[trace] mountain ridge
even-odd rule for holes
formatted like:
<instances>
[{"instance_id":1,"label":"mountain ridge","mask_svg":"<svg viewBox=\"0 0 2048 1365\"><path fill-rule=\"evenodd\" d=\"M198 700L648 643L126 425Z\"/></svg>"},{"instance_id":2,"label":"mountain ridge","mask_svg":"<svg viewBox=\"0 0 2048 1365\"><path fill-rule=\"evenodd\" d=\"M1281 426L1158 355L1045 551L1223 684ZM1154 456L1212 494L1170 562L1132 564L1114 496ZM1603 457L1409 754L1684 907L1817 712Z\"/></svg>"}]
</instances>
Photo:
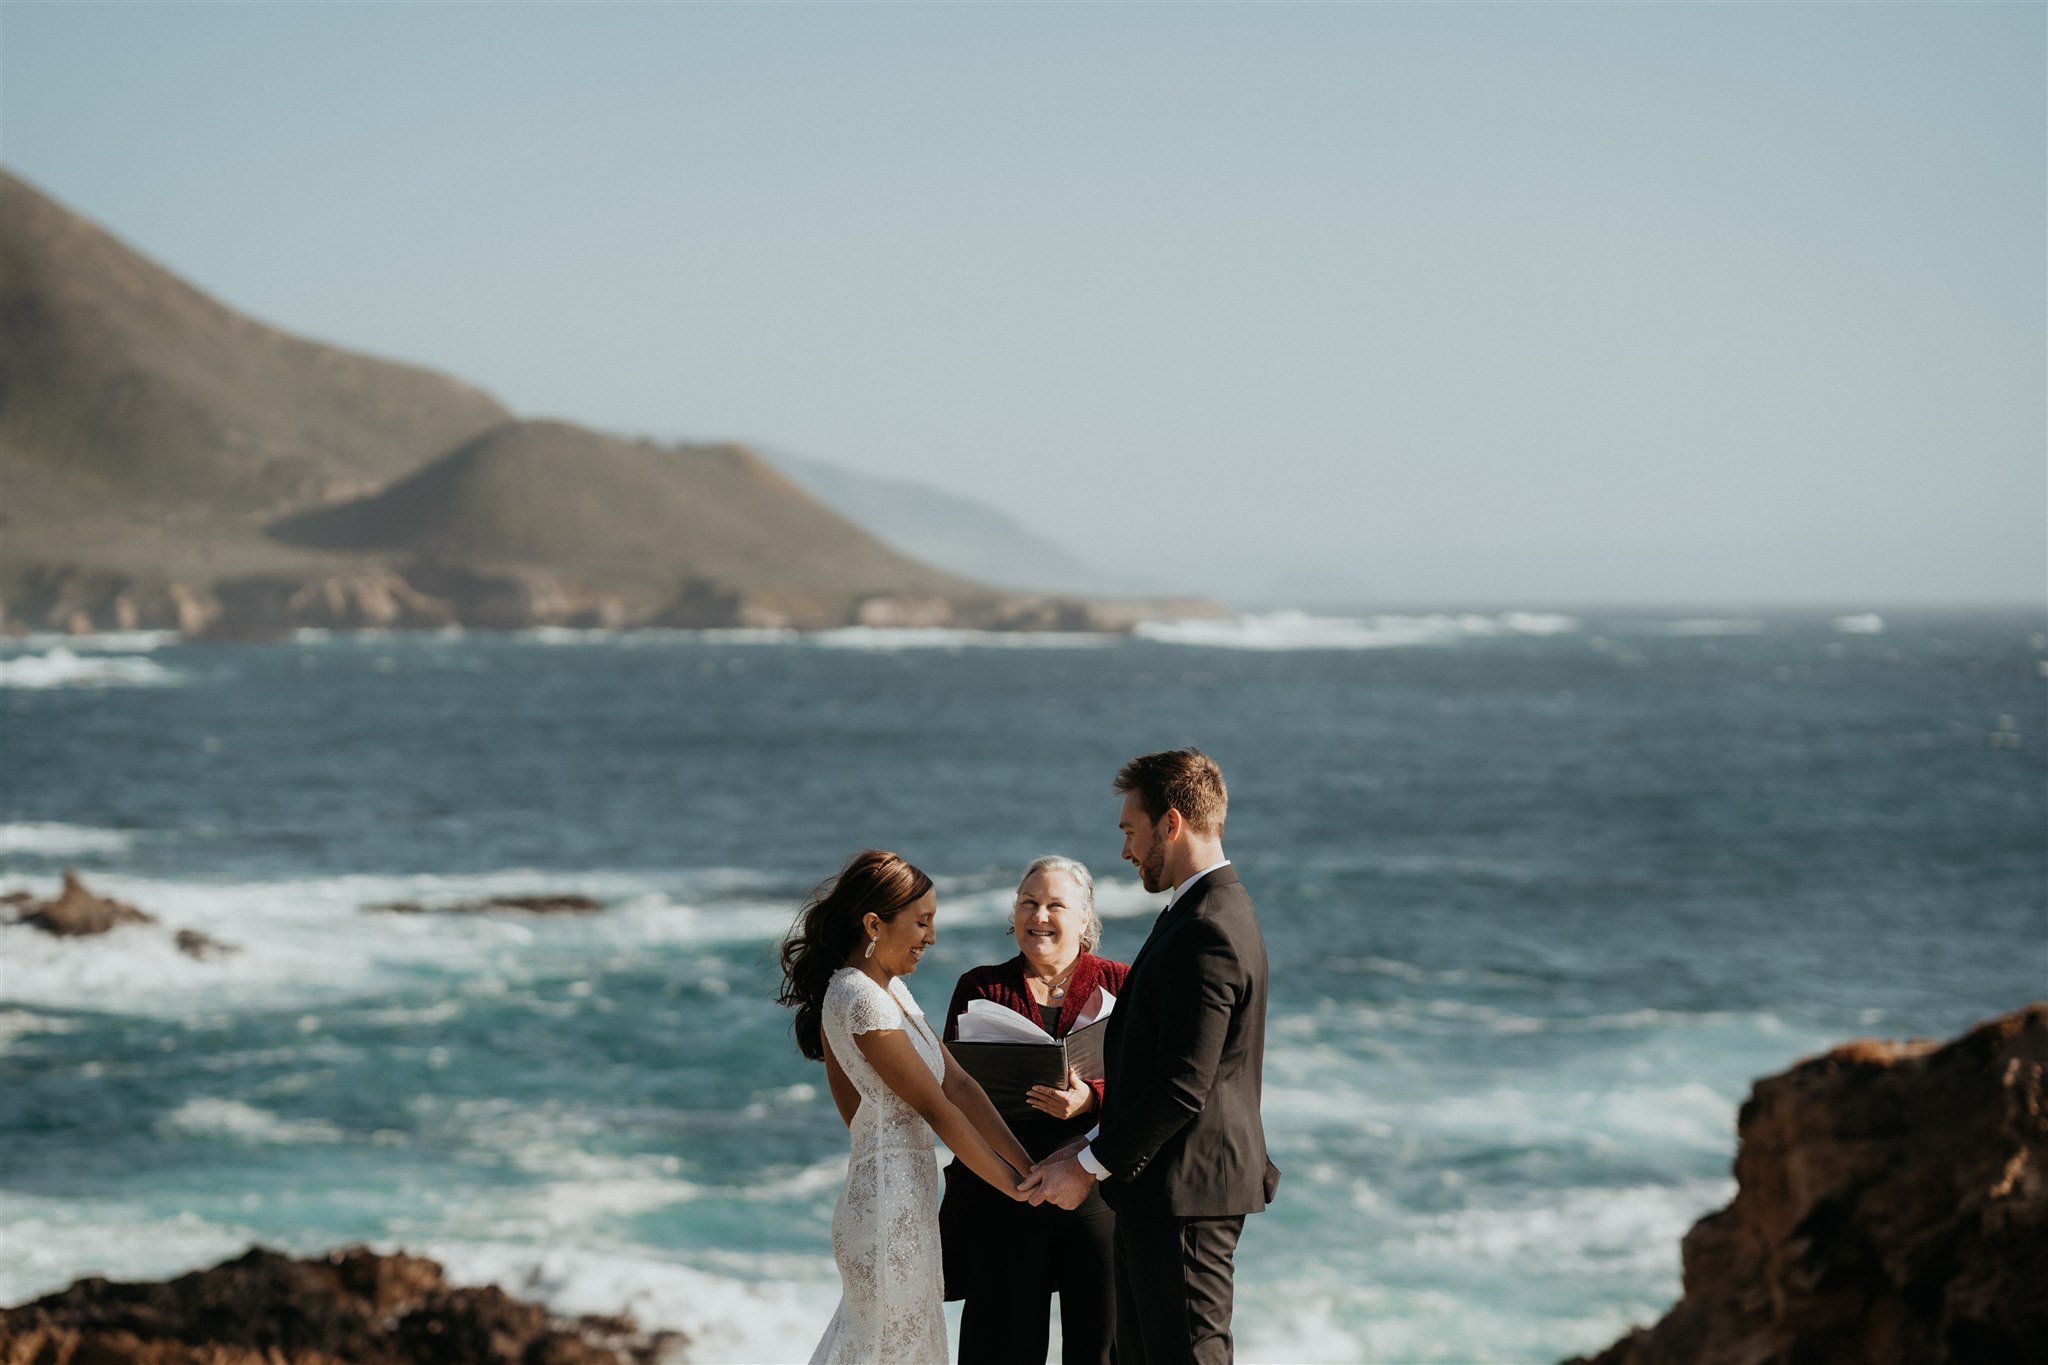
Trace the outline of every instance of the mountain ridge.
<instances>
[{"instance_id":1,"label":"mountain ridge","mask_svg":"<svg viewBox=\"0 0 2048 1365\"><path fill-rule=\"evenodd\" d=\"M1022 590L1098 593L1107 590L1140 591L1134 585L1113 583L1110 576L1044 536L1030 530L1009 513L979 499L915 481L861 472L827 461L769 448L761 453L806 491L913 558L981 582Z\"/></svg>"},{"instance_id":2,"label":"mountain ridge","mask_svg":"<svg viewBox=\"0 0 2048 1365\"><path fill-rule=\"evenodd\" d=\"M851 624L1117 630L1159 612L1204 611L1204 604L1103 600L999 589L917 561L833 509L750 448L730 443L657 445L550 419L521 419L494 396L444 372L347 351L246 317L10 172L0 169L0 625L9 630L168 627L194 634L256 635L298 627L773 625L812 629Z\"/></svg>"}]
</instances>

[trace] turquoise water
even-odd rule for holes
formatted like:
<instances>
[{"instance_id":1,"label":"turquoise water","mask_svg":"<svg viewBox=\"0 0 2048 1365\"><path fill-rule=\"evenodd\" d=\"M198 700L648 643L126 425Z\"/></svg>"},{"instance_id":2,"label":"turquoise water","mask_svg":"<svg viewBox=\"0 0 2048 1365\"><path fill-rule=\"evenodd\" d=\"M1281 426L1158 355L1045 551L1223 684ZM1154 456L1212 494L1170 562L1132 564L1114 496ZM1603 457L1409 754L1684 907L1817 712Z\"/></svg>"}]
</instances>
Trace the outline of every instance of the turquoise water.
<instances>
[{"instance_id":1,"label":"turquoise water","mask_svg":"<svg viewBox=\"0 0 2048 1365\"><path fill-rule=\"evenodd\" d=\"M801 1359L833 1308L828 1224L846 1143L818 1074L790 1045L769 956L804 890L860 845L895 847L940 878L940 942L909 984L936 1011L960 969L1008 955L1003 913L1018 868L1048 850L1085 859L1102 879L1107 953L1129 958L1157 906L1119 863L1108 775L1133 751L1197 741L1223 761L1233 786L1228 846L1262 911L1274 965L1266 1121L1286 1182L1241 1248L1239 1339L1246 1360L1543 1360L1602 1344L1676 1295L1679 1234L1728 1195L1735 1109L1751 1079L1852 1034L1941 1035L2048 992L2048 816L2043 623L2021 616L1885 620L1470 617L1320 623L1285 617L1149 640L726 636L313 637L274 645L207 646L154 636L17 642L0 651L0 861L6 885L50 891L64 865L164 921L83 943L0 930L0 1298L10 1303L90 1273L169 1274L264 1241L308 1252L353 1239L410 1247L572 1310L621 1310L695 1334L700 1360ZM533 891L582 891L608 904L592 918L389 916L365 906ZM241 945L225 962L191 962L168 945L186 927Z\"/></svg>"}]
</instances>

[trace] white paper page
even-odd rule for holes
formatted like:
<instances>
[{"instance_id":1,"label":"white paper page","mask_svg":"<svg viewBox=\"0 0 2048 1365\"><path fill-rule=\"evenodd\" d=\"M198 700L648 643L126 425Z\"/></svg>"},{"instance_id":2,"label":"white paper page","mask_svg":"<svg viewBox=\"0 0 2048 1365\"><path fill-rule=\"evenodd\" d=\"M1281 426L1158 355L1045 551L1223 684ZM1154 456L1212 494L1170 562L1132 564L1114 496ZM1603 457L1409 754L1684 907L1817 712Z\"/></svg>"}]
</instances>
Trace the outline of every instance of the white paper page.
<instances>
[{"instance_id":1,"label":"white paper page","mask_svg":"<svg viewBox=\"0 0 2048 1365\"><path fill-rule=\"evenodd\" d=\"M982 999L970 1000L959 1023L958 1042L1027 1042L1044 1043L1054 1041L1043 1028L1016 1011L993 1001Z\"/></svg>"},{"instance_id":2,"label":"white paper page","mask_svg":"<svg viewBox=\"0 0 2048 1365\"><path fill-rule=\"evenodd\" d=\"M1073 1031L1077 1031L1107 1016L1113 1011L1116 1001L1116 996L1105 987L1098 987L1096 993L1087 1006L1077 1018Z\"/></svg>"}]
</instances>

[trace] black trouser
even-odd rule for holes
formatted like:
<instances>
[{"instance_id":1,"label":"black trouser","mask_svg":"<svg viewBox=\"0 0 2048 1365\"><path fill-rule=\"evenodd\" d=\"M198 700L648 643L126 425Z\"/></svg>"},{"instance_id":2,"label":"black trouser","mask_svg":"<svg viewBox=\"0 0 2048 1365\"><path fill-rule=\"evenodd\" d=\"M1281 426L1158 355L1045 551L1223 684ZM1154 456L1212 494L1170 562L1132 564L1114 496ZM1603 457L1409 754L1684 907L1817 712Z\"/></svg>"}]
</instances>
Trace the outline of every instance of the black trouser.
<instances>
[{"instance_id":1,"label":"black trouser","mask_svg":"<svg viewBox=\"0 0 2048 1365\"><path fill-rule=\"evenodd\" d=\"M1233 1256L1243 1228L1244 1216L1196 1218L1139 1216L1127 1213L1118 1215L1115 1226L1117 1365L1227 1365L1234 1357L1230 1328L1233 1294Z\"/></svg>"},{"instance_id":2,"label":"black trouser","mask_svg":"<svg viewBox=\"0 0 2048 1365\"><path fill-rule=\"evenodd\" d=\"M949 1248L949 1275L957 1272L964 1299L958 1358L962 1365L1045 1365L1049 1344L1051 1295L1059 1293L1062 1325L1062 1360L1070 1365L1111 1365L1114 1334L1113 1239L1116 1217L1095 1191L1077 1210L1019 1204L964 1172L949 1181L942 1227L961 1244Z\"/></svg>"}]
</instances>

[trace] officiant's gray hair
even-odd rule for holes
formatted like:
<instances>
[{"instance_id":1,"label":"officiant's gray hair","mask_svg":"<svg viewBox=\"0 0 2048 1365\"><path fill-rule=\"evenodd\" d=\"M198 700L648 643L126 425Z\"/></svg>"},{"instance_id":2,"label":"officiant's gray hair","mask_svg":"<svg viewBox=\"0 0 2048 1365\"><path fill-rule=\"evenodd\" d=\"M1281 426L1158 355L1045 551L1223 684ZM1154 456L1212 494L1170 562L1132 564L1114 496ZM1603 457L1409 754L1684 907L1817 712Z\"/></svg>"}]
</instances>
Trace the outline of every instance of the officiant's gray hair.
<instances>
[{"instance_id":1,"label":"officiant's gray hair","mask_svg":"<svg viewBox=\"0 0 2048 1365\"><path fill-rule=\"evenodd\" d=\"M1100 944L1102 933L1102 924L1096 909L1094 882L1088 868L1078 860L1061 855L1045 855L1036 859L1026 868L1019 881L1017 890L1021 891L1024 882L1041 871L1061 873L1069 876L1080 889L1084 919L1080 937L1081 951L1093 954Z\"/></svg>"}]
</instances>

